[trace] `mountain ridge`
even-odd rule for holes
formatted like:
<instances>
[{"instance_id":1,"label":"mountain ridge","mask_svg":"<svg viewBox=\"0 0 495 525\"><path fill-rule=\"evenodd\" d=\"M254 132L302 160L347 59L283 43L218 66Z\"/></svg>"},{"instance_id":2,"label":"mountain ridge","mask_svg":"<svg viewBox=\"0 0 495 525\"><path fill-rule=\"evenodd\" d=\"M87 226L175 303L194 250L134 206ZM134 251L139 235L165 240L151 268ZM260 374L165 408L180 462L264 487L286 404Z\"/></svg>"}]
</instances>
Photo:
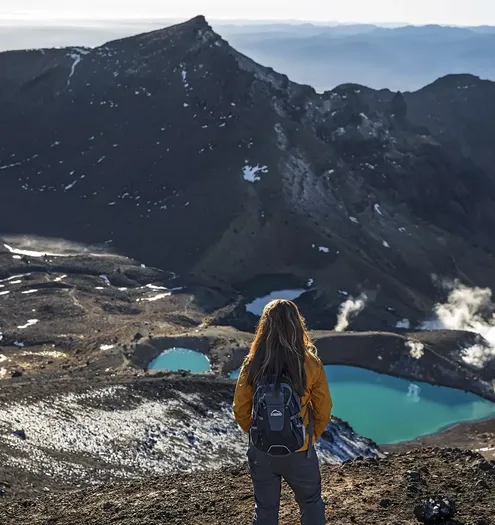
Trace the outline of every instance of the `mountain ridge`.
<instances>
[{"instance_id":1,"label":"mountain ridge","mask_svg":"<svg viewBox=\"0 0 495 525\"><path fill-rule=\"evenodd\" d=\"M6 202L19 202L19 207L5 206L0 216L8 234L35 234L95 244L111 241L116 249L143 262L189 276L192 281L245 291L248 281L263 275L285 274L302 283L314 278L327 306L314 327L329 328L339 299L336 289L380 291L403 318L423 317L439 293L430 277L434 273L450 279L463 275L476 284L487 286L495 282L495 272L480 273L476 268L489 266L493 253L491 234L495 180L490 169L491 152L466 157L451 137L444 144L441 129L430 130L420 109L424 92L397 94L347 84L318 96L313 88L292 83L286 76L257 64L230 47L200 16L185 24L110 43L81 56L64 56L64 67L53 67L0 99L5 116L1 124L0 175ZM477 99L479 81L469 76L473 89L460 90L468 108L473 99L482 107L495 84L489 83L483 99ZM445 106L439 116L456 121L456 106ZM466 77L449 77L441 83L466 81ZM457 140L465 140L462 128L456 128ZM491 126L489 110L481 117ZM0 64L10 56L0 54ZM434 83L425 92L439 89Z\"/></svg>"}]
</instances>

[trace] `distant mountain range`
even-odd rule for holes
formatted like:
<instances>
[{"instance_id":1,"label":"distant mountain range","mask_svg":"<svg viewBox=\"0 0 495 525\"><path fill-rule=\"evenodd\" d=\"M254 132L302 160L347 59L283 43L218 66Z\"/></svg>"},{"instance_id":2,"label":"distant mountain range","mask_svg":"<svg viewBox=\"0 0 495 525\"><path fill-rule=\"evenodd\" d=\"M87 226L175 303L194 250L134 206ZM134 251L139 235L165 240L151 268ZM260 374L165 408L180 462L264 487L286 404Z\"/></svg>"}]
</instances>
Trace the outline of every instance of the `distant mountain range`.
<instances>
[{"instance_id":1,"label":"distant mountain range","mask_svg":"<svg viewBox=\"0 0 495 525\"><path fill-rule=\"evenodd\" d=\"M176 272L189 281L249 294L254 282L267 281L260 293L314 283L315 290L299 299L312 314L312 326L331 328L343 296L372 290L376 297L368 309L368 324L361 328L390 327L404 317L413 320L427 316L438 295L431 274L494 288L495 164L495 83L469 75L449 75L416 92L399 94L348 83L322 95L256 63L235 50L200 17L181 25L109 43L94 49L78 48L0 53L0 115L0 226L4 234L33 234L92 244L111 242L117 251L153 266Z\"/></svg>"},{"instance_id":2,"label":"distant mountain range","mask_svg":"<svg viewBox=\"0 0 495 525\"><path fill-rule=\"evenodd\" d=\"M278 23L238 23L216 22L212 27L237 49L256 61L288 75L292 80L313 86L317 91L325 91L343 83L356 83L379 89L385 88L404 91L416 90L447 74L471 74L495 81L495 27L485 26L476 27L418 26L386 27L368 24L327 25ZM83 46L95 47L111 40L161 28L173 22L169 20L137 20L133 21L101 21L74 23L64 22L41 25L37 23L0 23L0 50L48 47Z\"/></svg>"},{"instance_id":3,"label":"distant mountain range","mask_svg":"<svg viewBox=\"0 0 495 525\"><path fill-rule=\"evenodd\" d=\"M432 82L439 77L454 73L458 74L469 73L488 79L495 79L495 27L466 28L435 26L388 28L366 25L359 25L328 27L301 26L258 27L250 31L246 28L241 31L233 25L219 29L232 45L255 60L285 73L295 81L309 84L319 91L331 89L340 84L352 82L380 89L385 88L404 91L416 90Z\"/></svg>"}]
</instances>

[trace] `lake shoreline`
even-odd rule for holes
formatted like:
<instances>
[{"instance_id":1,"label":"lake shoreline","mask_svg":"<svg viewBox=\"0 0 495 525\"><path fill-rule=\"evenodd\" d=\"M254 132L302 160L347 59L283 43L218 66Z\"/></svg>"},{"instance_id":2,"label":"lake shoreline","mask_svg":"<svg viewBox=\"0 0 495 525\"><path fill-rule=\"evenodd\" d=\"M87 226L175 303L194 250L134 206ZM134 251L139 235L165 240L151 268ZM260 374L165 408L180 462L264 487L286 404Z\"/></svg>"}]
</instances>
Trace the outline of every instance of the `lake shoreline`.
<instances>
[{"instance_id":1,"label":"lake shoreline","mask_svg":"<svg viewBox=\"0 0 495 525\"><path fill-rule=\"evenodd\" d=\"M495 377L495 370L488 368L478 373L461 361L459 346L473 344L475 333L443 330L441 331L401 333L383 332L353 332L337 333L329 331L312 331L311 335L324 365L344 365L360 368L410 381L419 381L433 385L444 386L472 393L495 403L495 392L492 382ZM153 360L166 349L174 347L188 348L205 354L210 360L213 374L226 377L233 371L239 368L248 352L253 338L253 334L239 331L229 326L211 326L172 336L147 338L134 345L127 357L134 368L146 369ZM420 359L415 359L407 345L410 340L423 345L424 353Z\"/></svg>"},{"instance_id":2,"label":"lake shoreline","mask_svg":"<svg viewBox=\"0 0 495 525\"><path fill-rule=\"evenodd\" d=\"M480 421L476 421L459 423L437 433L410 441L391 445L379 445L381 450L387 453L398 453L405 452L419 448L440 446L443 447L469 449L480 453L488 460L495 461L495 417Z\"/></svg>"}]
</instances>

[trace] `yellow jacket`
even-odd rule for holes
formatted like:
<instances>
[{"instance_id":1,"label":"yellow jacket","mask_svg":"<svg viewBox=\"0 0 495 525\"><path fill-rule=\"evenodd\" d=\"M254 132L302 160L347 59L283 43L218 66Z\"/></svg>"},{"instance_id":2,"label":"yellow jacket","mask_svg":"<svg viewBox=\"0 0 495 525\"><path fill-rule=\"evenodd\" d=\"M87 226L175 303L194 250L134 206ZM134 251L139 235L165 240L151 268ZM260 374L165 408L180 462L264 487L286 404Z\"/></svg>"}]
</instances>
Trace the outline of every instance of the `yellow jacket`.
<instances>
[{"instance_id":1,"label":"yellow jacket","mask_svg":"<svg viewBox=\"0 0 495 525\"><path fill-rule=\"evenodd\" d=\"M332 401L326 376L322 363L319 358L315 355L308 353L305 362L305 368L307 380L307 386L301 401L303 408L308 402L312 404L314 419L314 431L313 444L321 436L330 420L332 405ZM252 419L252 407L253 389L247 382L247 367L243 366L238 379L235 392L233 407L235 417L239 425L245 432L249 432ZM309 413L307 406L300 411L306 426L309 424ZM309 436L307 436L305 445L299 451L303 451L308 449Z\"/></svg>"}]
</instances>

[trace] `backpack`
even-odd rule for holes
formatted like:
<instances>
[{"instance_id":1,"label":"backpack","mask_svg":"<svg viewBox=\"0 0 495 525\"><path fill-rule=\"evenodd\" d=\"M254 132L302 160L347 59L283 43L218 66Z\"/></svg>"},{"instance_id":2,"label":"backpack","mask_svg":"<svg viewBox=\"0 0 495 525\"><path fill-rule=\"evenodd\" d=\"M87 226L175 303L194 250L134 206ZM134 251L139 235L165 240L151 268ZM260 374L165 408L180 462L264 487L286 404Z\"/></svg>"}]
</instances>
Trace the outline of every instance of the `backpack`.
<instances>
[{"instance_id":1,"label":"backpack","mask_svg":"<svg viewBox=\"0 0 495 525\"><path fill-rule=\"evenodd\" d=\"M283 377L278 388L274 382L268 381L257 386L253 396L253 404L252 421L249 433L251 444L257 449L273 456L288 455L297 451L304 445L306 436L306 428L301 413L301 398L294 390L290 379ZM309 434L312 438L312 412L311 407L308 403L308 408L310 415ZM308 454L311 449L311 441L310 439Z\"/></svg>"}]
</instances>

